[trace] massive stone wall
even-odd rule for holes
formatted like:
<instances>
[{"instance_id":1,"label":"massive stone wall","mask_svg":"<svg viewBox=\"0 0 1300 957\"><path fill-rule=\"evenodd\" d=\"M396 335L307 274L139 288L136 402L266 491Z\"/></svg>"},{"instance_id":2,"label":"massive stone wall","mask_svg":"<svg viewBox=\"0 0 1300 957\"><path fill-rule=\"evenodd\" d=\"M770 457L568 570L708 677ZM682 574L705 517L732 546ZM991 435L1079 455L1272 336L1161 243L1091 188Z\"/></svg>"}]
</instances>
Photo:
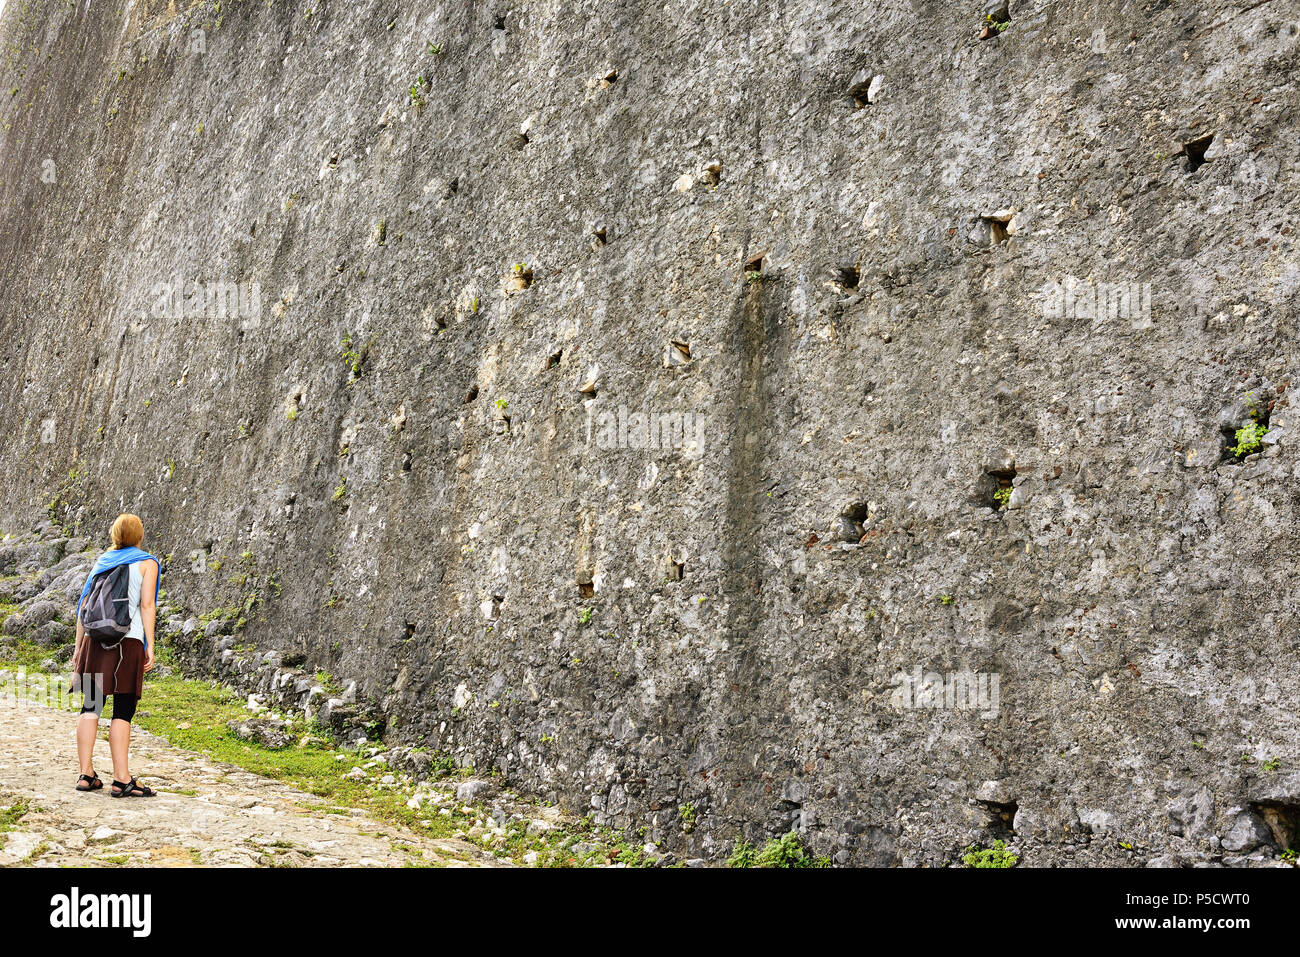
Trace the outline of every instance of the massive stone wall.
<instances>
[{"instance_id":1,"label":"massive stone wall","mask_svg":"<svg viewBox=\"0 0 1300 957\"><path fill-rule=\"evenodd\" d=\"M388 739L449 751L537 793L697 855L794 829L841 864L943 864L968 844L1006 837L1029 864L1275 860L1300 816L1296 489L1289 391L1296 364L1300 15L1291 3L1024 2L989 18L980 2L249 2L9 2L0 22L0 428L0 491L10 528L42 512L94 534L121 508L142 514L174 599L242 622L242 638L357 683L362 700L386 714ZM904 695L924 675L978 674L979 702ZM1237 430L1268 426L1258 450L1236 457Z\"/></svg>"}]
</instances>

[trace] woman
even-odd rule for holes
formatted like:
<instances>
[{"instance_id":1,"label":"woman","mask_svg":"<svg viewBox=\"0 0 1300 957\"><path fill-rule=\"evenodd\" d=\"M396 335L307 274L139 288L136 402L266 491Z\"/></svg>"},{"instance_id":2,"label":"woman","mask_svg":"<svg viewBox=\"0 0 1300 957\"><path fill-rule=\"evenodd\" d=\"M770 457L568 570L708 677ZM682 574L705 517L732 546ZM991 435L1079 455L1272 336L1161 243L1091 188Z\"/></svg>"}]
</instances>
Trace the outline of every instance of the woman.
<instances>
[{"instance_id":1,"label":"woman","mask_svg":"<svg viewBox=\"0 0 1300 957\"><path fill-rule=\"evenodd\" d=\"M76 734L81 773L76 786L77 791L93 791L104 787L93 767L93 750L99 717L108 694L114 699L109 738L113 769L111 797L152 797L156 792L138 783L129 771L128 756L132 720L143 689L144 674L153 668L156 608L160 571L159 559L139 549L144 533L141 520L133 514L121 514L111 526L112 548L99 556L79 598L76 625L76 645L73 662L74 686L79 682L84 696ZM81 608L96 575L129 564L129 587L130 627L116 648L106 648L86 633Z\"/></svg>"}]
</instances>

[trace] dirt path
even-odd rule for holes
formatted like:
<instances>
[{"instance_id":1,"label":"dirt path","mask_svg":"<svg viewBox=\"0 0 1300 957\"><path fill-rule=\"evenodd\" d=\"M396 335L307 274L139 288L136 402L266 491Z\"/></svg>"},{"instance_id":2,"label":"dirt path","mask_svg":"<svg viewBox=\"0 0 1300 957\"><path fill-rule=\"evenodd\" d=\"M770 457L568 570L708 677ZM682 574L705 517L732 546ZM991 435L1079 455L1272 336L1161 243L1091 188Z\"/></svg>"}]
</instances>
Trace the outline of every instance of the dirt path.
<instances>
[{"instance_id":1,"label":"dirt path","mask_svg":"<svg viewBox=\"0 0 1300 957\"><path fill-rule=\"evenodd\" d=\"M374 819L354 808L340 814L316 796L172 745L138 728L133 731L132 756L143 780L161 793L153 799L110 799L108 788L111 772L107 741L96 740L95 765L106 785L102 792L76 793L75 714L0 695L0 822L5 819L5 808L29 807L0 837L0 866L22 864L38 866L404 866L409 864L455 866L493 865L492 857L466 841L429 839Z\"/></svg>"}]
</instances>

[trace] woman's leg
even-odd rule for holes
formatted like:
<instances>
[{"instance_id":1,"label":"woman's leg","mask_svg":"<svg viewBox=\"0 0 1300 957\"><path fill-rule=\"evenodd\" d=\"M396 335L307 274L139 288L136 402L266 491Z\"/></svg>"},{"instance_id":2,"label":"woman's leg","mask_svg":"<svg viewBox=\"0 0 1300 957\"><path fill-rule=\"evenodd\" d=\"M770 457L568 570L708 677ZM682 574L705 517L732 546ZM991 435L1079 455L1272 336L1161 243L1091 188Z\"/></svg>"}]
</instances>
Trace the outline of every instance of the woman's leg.
<instances>
[{"instance_id":1,"label":"woman's leg","mask_svg":"<svg viewBox=\"0 0 1300 957\"><path fill-rule=\"evenodd\" d=\"M130 782L129 761L128 756L131 733L131 720L135 713L138 696L131 694L114 694L113 717L110 725L109 738L113 767L113 781Z\"/></svg>"},{"instance_id":2,"label":"woman's leg","mask_svg":"<svg viewBox=\"0 0 1300 957\"><path fill-rule=\"evenodd\" d=\"M79 717L76 732L77 748L81 774L94 775L93 762L93 750L98 724L98 716L94 711L88 712L83 711Z\"/></svg>"},{"instance_id":3,"label":"woman's leg","mask_svg":"<svg viewBox=\"0 0 1300 957\"><path fill-rule=\"evenodd\" d=\"M78 755L81 773L93 776L93 751L98 725L98 719L103 708L105 695L92 681L86 680L83 684L83 707L77 723L76 736Z\"/></svg>"}]
</instances>

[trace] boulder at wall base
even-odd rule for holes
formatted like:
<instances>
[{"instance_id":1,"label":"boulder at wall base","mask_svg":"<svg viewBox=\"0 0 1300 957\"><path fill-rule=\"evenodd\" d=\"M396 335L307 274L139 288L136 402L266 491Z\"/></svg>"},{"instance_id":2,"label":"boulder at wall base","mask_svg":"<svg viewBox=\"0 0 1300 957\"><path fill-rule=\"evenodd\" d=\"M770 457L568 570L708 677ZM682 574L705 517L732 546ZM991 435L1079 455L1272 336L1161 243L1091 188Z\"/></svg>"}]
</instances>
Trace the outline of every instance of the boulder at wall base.
<instances>
[{"instance_id":1,"label":"boulder at wall base","mask_svg":"<svg viewBox=\"0 0 1300 957\"><path fill-rule=\"evenodd\" d=\"M1222 841L1222 845L1225 850L1233 852L1245 852L1253 850L1270 842L1272 837L1271 831L1261 817L1252 811L1242 811L1236 817Z\"/></svg>"},{"instance_id":2,"label":"boulder at wall base","mask_svg":"<svg viewBox=\"0 0 1300 957\"><path fill-rule=\"evenodd\" d=\"M48 647L58 647L72 642L75 637L75 632L72 627L57 620L50 620L32 630L28 637L37 644Z\"/></svg>"},{"instance_id":3,"label":"boulder at wall base","mask_svg":"<svg viewBox=\"0 0 1300 957\"><path fill-rule=\"evenodd\" d=\"M229 721L226 727L241 740L253 742L263 747L276 750L288 747L293 741L292 736L286 731L284 722L268 718L252 718L242 721Z\"/></svg>"},{"instance_id":4,"label":"boulder at wall base","mask_svg":"<svg viewBox=\"0 0 1300 957\"><path fill-rule=\"evenodd\" d=\"M24 612L10 616L5 622L3 629L5 634L21 636L33 631L42 625L56 618L62 610L60 606L53 602L41 601L34 604Z\"/></svg>"}]
</instances>

